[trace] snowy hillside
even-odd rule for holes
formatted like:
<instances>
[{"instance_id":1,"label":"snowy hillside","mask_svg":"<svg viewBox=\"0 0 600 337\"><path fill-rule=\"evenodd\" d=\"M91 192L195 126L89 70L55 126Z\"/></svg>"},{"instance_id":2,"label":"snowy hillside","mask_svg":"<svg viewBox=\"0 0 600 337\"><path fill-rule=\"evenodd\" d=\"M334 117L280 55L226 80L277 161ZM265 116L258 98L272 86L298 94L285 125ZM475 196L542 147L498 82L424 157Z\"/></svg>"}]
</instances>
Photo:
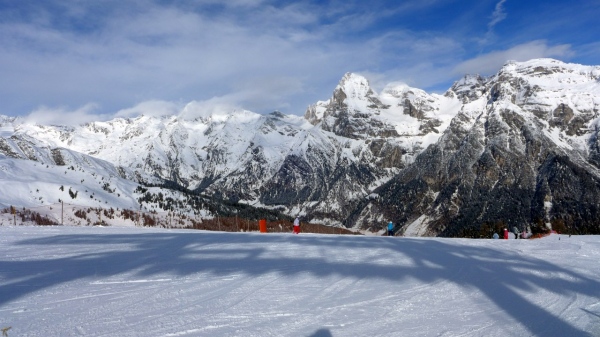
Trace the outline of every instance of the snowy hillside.
<instances>
[{"instance_id":1,"label":"snowy hillside","mask_svg":"<svg viewBox=\"0 0 600 337\"><path fill-rule=\"evenodd\" d=\"M600 237L555 235L536 240L482 240L371 237L209 232L153 229L1 226L0 234L0 328L9 328L7 336L257 336L311 336L315 337L348 336L600 336L600 270L596 268L600 255Z\"/></svg>"},{"instance_id":2,"label":"snowy hillside","mask_svg":"<svg viewBox=\"0 0 600 337\"><path fill-rule=\"evenodd\" d=\"M119 205L123 208L137 209L138 205L133 192L137 185L133 181L121 178L118 171L110 163L90 157L82 156L77 152L64 151L71 156L61 156L66 164L58 166L53 163L49 164L40 161L10 160L6 159L0 160L0 176L3 191L0 195L0 207L6 207L10 205L26 207L34 207L57 203L61 201L77 203L82 206L95 207L102 207Z\"/></svg>"},{"instance_id":3,"label":"snowy hillside","mask_svg":"<svg viewBox=\"0 0 600 337\"><path fill-rule=\"evenodd\" d=\"M110 163L63 149L60 156L65 165L44 164L36 161L0 158L0 179L2 183L0 197L0 225L13 224L43 224L59 224L85 226L96 225L115 226L152 226L172 228L210 228L216 217L240 215L253 220L259 218L270 219L277 217L277 213L245 206L241 209L235 205L226 205L217 200L164 187L143 187L131 180L125 179L120 176L124 169L117 170ZM54 151L55 156L59 153Z\"/></svg>"}]
</instances>

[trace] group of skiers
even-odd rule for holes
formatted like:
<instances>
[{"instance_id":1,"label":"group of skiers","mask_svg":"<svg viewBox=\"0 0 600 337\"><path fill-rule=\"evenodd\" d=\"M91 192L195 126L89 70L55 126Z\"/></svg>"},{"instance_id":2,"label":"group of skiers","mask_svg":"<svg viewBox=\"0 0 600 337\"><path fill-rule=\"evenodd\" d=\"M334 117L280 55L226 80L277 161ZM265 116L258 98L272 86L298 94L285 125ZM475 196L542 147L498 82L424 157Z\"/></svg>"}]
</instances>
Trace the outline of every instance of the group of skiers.
<instances>
[{"instance_id":1,"label":"group of skiers","mask_svg":"<svg viewBox=\"0 0 600 337\"><path fill-rule=\"evenodd\" d=\"M296 217L293 223L293 234L299 234L300 232L300 221L299 217ZM387 236L393 236L395 235L394 230L394 225L392 221L389 221L388 225L387 223Z\"/></svg>"},{"instance_id":2,"label":"group of skiers","mask_svg":"<svg viewBox=\"0 0 600 337\"><path fill-rule=\"evenodd\" d=\"M509 239L509 235L513 234L515 238L527 238L532 234L527 231L520 232L515 226L512 232L510 232L505 227L503 238L505 239ZM300 221L299 217L296 217L293 223L293 234L300 234ZM395 236L394 225L392 221L389 221L387 225L387 236ZM495 232L492 239L499 239L499 235Z\"/></svg>"},{"instance_id":3,"label":"group of skiers","mask_svg":"<svg viewBox=\"0 0 600 337\"><path fill-rule=\"evenodd\" d=\"M512 233L511 231L510 231L506 228L504 228L503 233L503 239L520 239L518 238L526 239L530 237L531 237L531 233L529 229L525 230L521 232L517 227L513 227ZM499 233L494 233L492 237L494 239L498 239L501 237L497 234Z\"/></svg>"},{"instance_id":4,"label":"group of skiers","mask_svg":"<svg viewBox=\"0 0 600 337\"><path fill-rule=\"evenodd\" d=\"M293 234L299 234L300 232L300 222L299 217L296 217L293 223ZM388 225L387 223L387 236L394 236L394 225L392 221L389 221Z\"/></svg>"}]
</instances>

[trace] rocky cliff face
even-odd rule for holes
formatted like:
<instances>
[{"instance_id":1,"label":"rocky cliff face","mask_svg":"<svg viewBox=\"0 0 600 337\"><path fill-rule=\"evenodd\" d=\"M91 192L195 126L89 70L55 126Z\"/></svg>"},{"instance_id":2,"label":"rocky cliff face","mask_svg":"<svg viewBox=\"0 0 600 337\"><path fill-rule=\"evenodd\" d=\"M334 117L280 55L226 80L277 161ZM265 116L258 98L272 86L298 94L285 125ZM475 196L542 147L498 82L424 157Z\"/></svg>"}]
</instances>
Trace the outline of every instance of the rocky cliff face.
<instances>
[{"instance_id":1,"label":"rocky cliff face","mask_svg":"<svg viewBox=\"0 0 600 337\"><path fill-rule=\"evenodd\" d=\"M144 116L91 123L74 128L36 125L5 117L0 121L0 151L5 157L36 161L49 165L66 165L75 152L85 163L86 157L100 159L124 179L155 182L165 181L218 198L280 209L291 215L303 214L310 220L359 228L380 229L389 219L399 224L406 235L486 236L495 227L553 226L580 232L600 232L594 221L599 211L600 144L598 138L598 111L600 104L600 68L568 64L553 60L543 59L520 63L508 63L493 77L467 76L456 82L444 95L431 94L402 84L391 84L376 94L364 77L349 73L343 77L329 99L309 106L304 117L275 113L260 115L246 111L202 115L194 119L172 116L157 118ZM184 111L197 109L191 102Z\"/></svg>"},{"instance_id":2,"label":"rocky cliff face","mask_svg":"<svg viewBox=\"0 0 600 337\"><path fill-rule=\"evenodd\" d=\"M536 60L523 63L510 63L504 66L497 75L485 80L478 78L466 78L456 83L445 95L459 98L463 104L461 110L436 144L432 145L417 157L414 163L377 190L378 198L365 201L348 221L352 223L364 223L380 214L401 224L403 233L409 235L486 236L497 227L523 228L527 226L540 227L551 224L557 229L582 233L599 233L600 229L597 219L600 202L599 194L600 180L597 158L597 116L600 105L600 68L566 64L553 60Z\"/></svg>"}]
</instances>

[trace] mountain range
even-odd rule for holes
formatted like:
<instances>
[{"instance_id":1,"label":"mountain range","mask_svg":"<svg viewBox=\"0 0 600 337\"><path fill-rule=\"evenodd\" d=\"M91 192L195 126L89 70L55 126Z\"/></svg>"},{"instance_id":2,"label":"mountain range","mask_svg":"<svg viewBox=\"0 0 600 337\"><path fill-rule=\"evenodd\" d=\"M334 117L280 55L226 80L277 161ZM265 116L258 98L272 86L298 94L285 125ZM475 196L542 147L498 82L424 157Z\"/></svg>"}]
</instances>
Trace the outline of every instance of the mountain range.
<instances>
[{"instance_id":1,"label":"mountain range","mask_svg":"<svg viewBox=\"0 0 600 337\"><path fill-rule=\"evenodd\" d=\"M399 235L484 237L503 227L539 230L549 228L576 233L600 233L596 220L600 214L600 146L598 138L600 99L600 67L571 64L551 59L537 59L524 62L508 62L493 76L466 75L441 95L392 82L377 94L363 76L346 73L327 100L310 105L302 117L279 112L263 115L243 110L220 113L203 111L199 103L191 102L176 116L121 118L84 124L76 127L30 123L25 118L0 116L0 179L3 185L0 206L38 207L66 199L89 206L131 208L149 207L158 211L176 207L148 200L140 186L159 186L173 198L183 198L182 190L207 198L275 210L313 222L373 231L379 230L389 221L395 222ZM86 194L86 198L71 198L75 192ZM202 216L215 216L207 209Z\"/></svg>"}]
</instances>

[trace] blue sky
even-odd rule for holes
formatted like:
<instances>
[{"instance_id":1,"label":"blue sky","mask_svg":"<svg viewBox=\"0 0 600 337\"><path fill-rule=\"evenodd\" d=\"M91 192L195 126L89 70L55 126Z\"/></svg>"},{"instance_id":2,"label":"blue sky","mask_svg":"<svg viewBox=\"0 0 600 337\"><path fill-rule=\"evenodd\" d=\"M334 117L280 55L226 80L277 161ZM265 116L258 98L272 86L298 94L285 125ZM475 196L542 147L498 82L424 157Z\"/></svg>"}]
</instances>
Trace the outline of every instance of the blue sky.
<instances>
[{"instance_id":1,"label":"blue sky","mask_svg":"<svg viewBox=\"0 0 600 337\"><path fill-rule=\"evenodd\" d=\"M40 122L70 123L147 114L177 113L187 103L193 101L208 111L245 109L260 113L279 110L285 113L301 115L309 104L328 98L345 72L356 72L368 78L375 90L380 90L389 82L402 82L432 92L442 92L466 73L493 74L508 60L524 61L533 58L550 57L569 62L600 65L599 0L546 1L494 0L319 1L217 0L180 1L64 0L0 0L0 115L36 117Z\"/></svg>"}]
</instances>

